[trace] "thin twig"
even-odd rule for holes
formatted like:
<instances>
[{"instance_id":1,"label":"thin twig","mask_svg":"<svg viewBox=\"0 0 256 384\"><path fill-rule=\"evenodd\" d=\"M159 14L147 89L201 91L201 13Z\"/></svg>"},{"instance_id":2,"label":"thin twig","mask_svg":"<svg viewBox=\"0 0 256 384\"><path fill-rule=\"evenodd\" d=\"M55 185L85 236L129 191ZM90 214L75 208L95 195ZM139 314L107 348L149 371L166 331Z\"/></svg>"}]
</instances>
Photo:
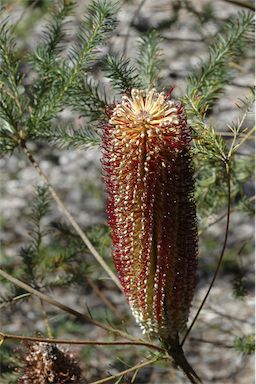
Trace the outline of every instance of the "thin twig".
<instances>
[{"instance_id":1,"label":"thin twig","mask_svg":"<svg viewBox=\"0 0 256 384\"><path fill-rule=\"evenodd\" d=\"M33 8L37 5L37 2L38 4L40 0L35 0L34 2L29 5L26 6L22 12L18 19L15 23L13 27L13 30L17 29L17 28L24 17L26 13L31 12Z\"/></svg>"},{"instance_id":2,"label":"thin twig","mask_svg":"<svg viewBox=\"0 0 256 384\"><path fill-rule=\"evenodd\" d=\"M171 41L188 42L203 43L205 42L201 39L185 37L171 36L166 35L162 34L161 33L161 38L165 40ZM116 35L119 37L126 38L128 37L133 38L138 38L138 35L136 34L130 34L118 32Z\"/></svg>"},{"instance_id":3,"label":"thin twig","mask_svg":"<svg viewBox=\"0 0 256 384\"><path fill-rule=\"evenodd\" d=\"M207 225L207 227L200 230L199 230L198 234L199 236L206 231L211 227L213 226L224 219L227 215L227 212L226 212L222 214L212 222Z\"/></svg>"},{"instance_id":4,"label":"thin twig","mask_svg":"<svg viewBox=\"0 0 256 384\"><path fill-rule=\"evenodd\" d=\"M0 340L15 340L24 341L41 342L51 344L57 344L80 345L84 345L107 346L115 346L123 345L121 346L130 345L142 346L147 347L153 349L156 349L160 351L164 351L159 347L159 349L157 346L153 348L152 344L144 342L136 341L112 341L88 340L58 339L38 337L26 336L17 335L0 332Z\"/></svg>"},{"instance_id":5,"label":"thin twig","mask_svg":"<svg viewBox=\"0 0 256 384\"><path fill-rule=\"evenodd\" d=\"M210 310L214 313L220 316L228 319L234 322L240 322L242 324L248 324L253 326L253 321L254 319L247 319L243 318L245 319L238 318L222 312L212 306L210 306Z\"/></svg>"},{"instance_id":6,"label":"thin twig","mask_svg":"<svg viewBox=\"0 0 256 384\"><path fill-rule=\"evenodd\" d=\"M217 217L214 221L209 223L206 228L199 230L198 234L201 235L208 230L208 229L224 219L227 215L227 212L224 213ZM255 199L255 195L249 198L249 202L253 202ZM230 209L230 213L236 212L235 208L234 207Z\"/></svg>"},{"instance_id":7,"label":"thin twig","mask_svg":"<svg viewBox=\"0 0 256 384\"><path fill-rule=\"evenodd\" d=\"M144 342L144 341L136 338L124 332L114 328L106 324L100 322L87 315L77 311L54 299L49 296L44 294L25 283L12 276L6 272L0 269L0 276L1 276L10 281L21 288L29 292L39 298L60 309L74 316L109 332L134 342ZM150 348L155 349L159 351L164 351L163 349L155 345L150 343L146 343L148 347L151 346Z\"/></svg>"},{"instance_id":8,"label":"thin twig","mask_svg":"<svg viewBox=\"0 0 256 384\"><path fill-rule=\"evenodd\" d=\"M237 152L236 151L245 141L249 139L251 135L255 132L256 128L254 126L246 135L242 136L242 138L240 142L236 145L234 147L233 152Z\"/></svg>"},{"instance_id":9,"label":"thin twig","mask_svg":"<svg viewBox=\"0 0 256 384\"><path fill-rule=\"evenodd\" d=\"M41 298L40 300L40 304L41 306L44 319L45 325L47 332L48 338L52 339L53 338L50 324L47 313L45 307L44 302Z\"/></svg>"},{"instance_id":10,"label":"thin twig","mask_svg":"<svg viewBox=\"0 0 256 384\"><path fill-rule=\"evenodd\" d=\"M226 163L227 182L228 192L228 197L227 216L225 232L224 240L223 245L218 262L217 266L215 270L214 274L208 289L200 306L198 309L196 314L192 322L187 330L181 344L182 347L185 341L192 329L197 319L201 312L216 280L218 273L220 269L226 248L228 238L229 230L230 217L231 207L231 177L230 173L229 162L227 158Z\"/></svg>"},{"instance_id":11,"label":"thin twig","mask_svg":"<svg viewBox=\"0 0 256 384\"><path fill-rule=\"evenodd\" d=\"M233 138L234 136L235 135L231 132L216 132L217 135L222 136ZM240 134L239 137L243 138L247 138L248 134L247 135L243 134ZM255 129L256 128L252 129L255 130Z\"/></svg>"},{"instance_id":12,"label":"thin twig","mask_svg":"<svg viewBox=\"0 0 256 384\"><path fill-rule=\"evenodd\" d=\"M123 53L124 56L126 53L127 48L128 40L130 36L130 30L135 20L138 16L143 6L146 2L148 0L142 0L139 4L137 8L134 13L133 17L130 22L129 25L127 33L124 40Z\"/></svg>"},{"instance_id":13,"label":"thin twig","mask_svg":"<svg viewBox=\"0 0 256 384\"><path fill-rule=\"evenodd\" d=\"M249 9L253 11L255 10L255 8L254 4L249 1L243 0L222 0L224 1L235 5Z\"/></svg>"},{"instance_id":14,"label":"thin twig","mask_svg":"<svg viewBox=\"0 0 256 384\"><path fill-rule=\"evenodd\" d=\"M112 375L103 379L92 382L89 384L99 384L104 383L106 382L122 376L126 374L142 368L155 362L160 358L158 357L156 357L152 359L136 365L130 368L120 372L115 375Z\"/></svg>"},{"instance_id":15,"label":"thin twig","mask_svg":"<svg viewBox=\"0 0 256 384\"><path fill-rule=\"evenodd\" d=\"M10 305L18 301L19 300L21 300L27 297L31 296L31 294L29 293L23 293L25 294L18 295L11 298L3 301L0 306L0 308L1 308L9 304Z\"/></svg>"},{"instance_id":16,"label":"thin twig","mask_svg":"<svg viewBox=\"0 0 256 384\"><path fill-rule=\"evenodd\" d=\"M85 314L79 312L70 307L69 307L54 299L47 295L46 295L14 277L9 274L1 269L0 270L0 276L1 276L10 281L21 288L34 295L40 299L45 301L54 306L83 320L85 320L90 323L98 326L104 329L109 330L109 326L99 323L91 318L91 317Z\"/></svg>"},{"instance_id":17,"label":"thin twig","mask_svg":"<svg viewBox=\"0 0 256 384\"><path fill-rule=\"evenodd\" d=\"M216 341L212 340L208 340L200 338L191 337L190 340L202 343L210 344L218 347L225 348L233 348L233 346L231 345L224 344L221 342Z\"/></svg>"},{"instance_id":18,"label":"thin twig","mask_svg":"<svg viewBox=\"0 0 256 384\"><path fill-rule=\"evenodd\" d=\"M43 180L46 184L53 198L56 202L63 214L73 227L91 253L103 268L119 289L122 291L122 287L116 275L112 271L94 247L79 225L71 214L67 209L59 196L51 184L47 176L43 171L31 153L26 146L27 145L23 142L21 145L24 152L31 163L39 175Z\"/></svg>"},{"instance_id":19,"label":"thin twig","mask_svg":"<svg viewBox=\"0 0 256 384\"><path fill-rule=\"evenodd\" d=\"M120 314L117 310L116 308L112 303L104 294L99 288L93 281L93 280L88 277L86 279L91 288L93 289L95 293L105 304L109 309L109 310L113 312L117 318L120 318Z\"/></svg>"}]
</instances>

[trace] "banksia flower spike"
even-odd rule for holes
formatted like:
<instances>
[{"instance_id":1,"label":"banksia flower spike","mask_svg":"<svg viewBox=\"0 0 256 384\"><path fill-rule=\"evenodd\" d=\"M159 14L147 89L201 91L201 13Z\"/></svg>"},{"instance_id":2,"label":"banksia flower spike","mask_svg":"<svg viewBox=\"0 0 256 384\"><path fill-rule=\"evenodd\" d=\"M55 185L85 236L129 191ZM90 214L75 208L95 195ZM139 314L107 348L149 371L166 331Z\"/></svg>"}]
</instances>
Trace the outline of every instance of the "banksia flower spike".
<instances>
[{"instance_id":1,"label":"banksia flower spike","mask_svg":"<svg viewBox=\"0 0 256 384\"><path fill-rule=\"evenodd\" d=\"M112 232L114 262L122 285L136 320L145 332L159 337L171 354L182 355L182 350L179 343L179 335L185 328L196 283L197 249L197 232L195 206L193 195L194 190L193 173L189 148L191 134L182 105L162 92L158 94L154 88L148 91L132 89L130 95L124 95L121 102L109 110L109 122L104 126L103 143L103 161L104 177L108 198L108 219Z\"/></svg>"}]
</instances>

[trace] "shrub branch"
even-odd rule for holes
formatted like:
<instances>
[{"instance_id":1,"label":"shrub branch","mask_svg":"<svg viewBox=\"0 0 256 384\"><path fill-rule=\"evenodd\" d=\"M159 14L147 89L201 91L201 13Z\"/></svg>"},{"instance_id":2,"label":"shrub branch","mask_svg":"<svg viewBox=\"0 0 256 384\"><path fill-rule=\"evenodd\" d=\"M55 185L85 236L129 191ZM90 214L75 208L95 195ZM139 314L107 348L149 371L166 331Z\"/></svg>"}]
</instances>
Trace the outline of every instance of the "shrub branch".
<instances>
[{"instance_id":1,"label":"shrub branch","mask_svg":"<svg viewBox=\"0 0 256 384\"><path fill-rule=\"evenodd\" d=\"M41 342L51 344L56 344L79 345L86 345L105 346L134 345L147 347L164 353L164 349L153 344L145 342L139 341L104 341L96 340L98 341L92 340L74 340L49 338L37 337L27 336L23 336L11 334L0 332L0 343L6 340L17 340L22 341Z\"/></svg>"},{"instance_id":2,"label":"shrub branch","mask_svg":"<svg viewBox=\"0 0 256 384\"><path fill-rule=\"evenodd\" d=\"M138 339L124 332L102 323L98 321L93 319L92 317L78 311L56 300L45 294L44 294L18 279L12 276L0 268L0 276L8 280L17 286L21 288L42 300L80 319L89 323L105 330L106 331L114 334L129 340L137 342Z\"/></svg>"}]
</instances>

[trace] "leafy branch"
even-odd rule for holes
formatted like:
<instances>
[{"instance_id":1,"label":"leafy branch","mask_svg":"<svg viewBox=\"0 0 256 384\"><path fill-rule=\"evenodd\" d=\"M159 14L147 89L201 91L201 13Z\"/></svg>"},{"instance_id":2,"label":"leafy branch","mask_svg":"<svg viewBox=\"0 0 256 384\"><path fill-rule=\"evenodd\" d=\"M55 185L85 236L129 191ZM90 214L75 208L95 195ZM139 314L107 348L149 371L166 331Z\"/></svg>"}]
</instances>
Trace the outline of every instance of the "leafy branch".
<instances>
[{"instance_id":1,"label":"leafy branch","mask_svg":"<svg viewBox=\"0 0 256 384\"><path fill-rule=\"evenodd\" d=\"M81 149L86 149L84 148L99 146L101 142L100 138L96 131L94 127L89 127L89 126L81 128L76 128L71 125L68 128L62 124L58 124L53 131L51 128L47 129L43 132L36 136L37 140L40 136L41 139L58 147L62 149L70 149L74 148Z\"/></svg>"},{"instance_id":2,"label":"leafy branch","mask_svg":"<svg viewBox=\"0 0 256 384\"><path fill-rule=\"evenodd\" d=\"M253 29L253 13L241 13L233 20L231 20L226 24L224 33L218 35L216 41L209 49L209 59L198 68L188 79L187 95L185 97L191 104L191 112L188 107L188 112L204 115L206 111L217 99L220 95L224 87L231 79L229 66L230 60L236 58L241 52L241 47L251 41L251 36Z\"/></svg>"},{"instance_id":3,"label":"leafy branch","mask_svg":"<svg viewBox=\"0 0 256 384\"><path fill-rule=\"evenodd\" d=\"M142 37L138 49L139 54L137 61L141 82L142 86L146 89L150 88L155 85L156 82L159 75L159 71L161 63L160 56L161 58L161 52L159 46L159 36L156 31L152 30L147 35Z\"/></svg>"},{"instance_id":4,"label":"leafy branch","mask_svg":"<svg viewBox=\"0 0 256 384\"><path fill-rule=\"evenodd\" d=\"M251 94L243 100L240 100L240 105L238 105L238 107L243 113L242 117L238 119L237 123L235 124L228 125L228 127L232 133L233 137L228 154L229 158L234 155L234 154L245 141L252 135L255 130L254 126L248 133L247 131L248 129L242 127L245 121L245 120L255 101L255 96L253 91L251 91ZM240 139L239 143L236 143L238 139Z\"/></svg>"},{"instance_id":5,"label":"leafy branch","mask_svg":"<svg viewBox=\"0 0 256 384\"><path fill-rule=\"evenodd\" d=\"M95 57L95 48L104 41L113 30L116 24L116 20L115 15L117 11L117 5L110 1L101 0L103 1L93 1L88 8L87 14L78 32L78 41L76 45L71 48L68 60L66 60L58 68L55 76L56 80L52 83L50 88L40 100L31 114L28 124L32 130L36 127L36 131L42 129L45 124L59 113L64 105L68 103L69 97L69 92L80 80L80 75L82 71L87 72L89 65Z\"/></svg>"},{"instance_id":6,"label":"leafy branch","mask_svg":"<svg viewBox=\"0 0 256 384\"><path fill-rule=\"evenodd\" d=\"M122 57L112 56L108 55L105 61L105 66L107 70L107 73L114 87L123 92L129 92L132 88L136 88L140 87L140 82L138 78L138 74L134 66L131 66L129 60Z\"/></svg>"},{"instance_id":7,"label":"leafy branch","mask_svg":"<svg viewBox=\"0 0 256 384\"><path fill-rule=\"evenodd\" d=\"M214 104L221 94L224 87L231 79L229 64L230 60L236 58L241 51L241 47L250 42L251 33L253 26L253 15L250 13L240 13L238 17L232 20L227 23L225 33L218 36L215 43L209 48L209 59L198 68L188 79L187 92L183 99L188 117L195 134L195 149L199 152L209 157L210 154L217 159L223 158L225 151L225 144L222 138L216 134L216 130L212 127L205 124L205 116L208 109Z\"/></svg>"}]
</instances>

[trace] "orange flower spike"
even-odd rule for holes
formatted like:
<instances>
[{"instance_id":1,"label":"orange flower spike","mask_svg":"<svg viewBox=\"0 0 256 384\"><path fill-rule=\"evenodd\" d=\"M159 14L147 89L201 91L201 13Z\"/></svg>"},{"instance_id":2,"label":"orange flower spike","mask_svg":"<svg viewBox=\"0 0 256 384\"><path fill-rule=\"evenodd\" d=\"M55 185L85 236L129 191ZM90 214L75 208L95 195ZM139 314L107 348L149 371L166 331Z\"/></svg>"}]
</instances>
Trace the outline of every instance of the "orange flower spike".
<instances>
[{"instance_id":1,"label":"orange flower spike","mask_svg":"<svg viewBox=\"0 0 256 384\"><path fill-rule=\"evenodd\" d=\"M193 196L194 190L193 173L189 149L191 134L182 105L176 101L170 100L163 92L157 93L155 89L148 91L132 89L130 96L126 95L122 97L122 101L109 112L110 120L104 128L103 141L103 158L104 178L108 195L108 220L112 230L113 250L113 257L120 280L136 320L145 332L156 334L164 341L174 340L186 325L196 282L197 252L197 234L195 205Z\"/></svg>"}]
</instances>

